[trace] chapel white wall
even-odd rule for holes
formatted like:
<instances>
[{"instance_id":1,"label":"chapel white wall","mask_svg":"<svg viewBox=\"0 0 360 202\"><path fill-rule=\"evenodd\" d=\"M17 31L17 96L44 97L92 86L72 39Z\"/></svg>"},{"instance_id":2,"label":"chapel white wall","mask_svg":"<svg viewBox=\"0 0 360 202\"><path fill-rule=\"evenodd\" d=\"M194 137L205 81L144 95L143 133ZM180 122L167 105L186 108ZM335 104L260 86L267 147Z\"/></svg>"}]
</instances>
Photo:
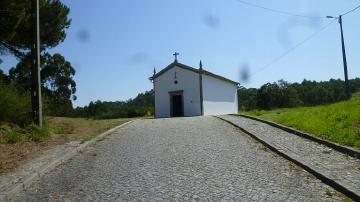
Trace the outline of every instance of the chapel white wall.
<instances>
[{"instance_id":1,"label":"chapel white wall","mask_svg":"<svg viewBox=\"0 0 360 202\"><path fill-rule=\"evenodd\" d=\"M225 114L238 113L238 104L237 89L237 85L223 80L212 77L204 74L202 78L203 82L203 103L204 115L218 115Z\"/></svg>"},{"instance_id":2,"label":"chapel white wall","mask_svg":"<svg viewBox=\"0 0 360 202\"><path fill-rule=\"evenodd\" d=\"M200 102L200 89L199 76L197 73L175 66L156 78L154 81L155 99L155 117L158 118L166 117L170 117L170 99L169 92L183 90L184 116L197 116L201 115ZM178 84L175 84L174 74L176 72Z\"/></svg>"}]
</instances>

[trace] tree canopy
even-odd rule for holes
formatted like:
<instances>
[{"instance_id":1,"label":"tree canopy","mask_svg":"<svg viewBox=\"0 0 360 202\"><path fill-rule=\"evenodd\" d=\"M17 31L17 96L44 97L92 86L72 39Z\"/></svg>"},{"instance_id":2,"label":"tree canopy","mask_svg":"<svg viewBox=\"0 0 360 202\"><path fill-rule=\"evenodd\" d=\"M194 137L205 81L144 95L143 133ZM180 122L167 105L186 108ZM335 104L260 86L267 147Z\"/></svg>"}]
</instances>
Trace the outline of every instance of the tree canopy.
<instances>
[{"instance_id":1,"label":"tree canopy","mask_svg":"<svg viewBox=\"0 0 360 202\"><path fill-rule=\"evenodd\" d=\"M40 72L41 76L42 92L44 99L45 111L50 115L69 115L73 110L72 104L71 100L75 100L76 84L74 80L75 70L72 66L61 54L57 53L53 55L49 54L47 50L56 46L65 40L66 35L66 31L69 27L71 22L69 15L70 9L59 0L39 0L40 26L41 71ZM0 54L12 54L18 59L19 63L14 67L10 69L8 76L0 72L0 76L3 83L10 84L2 87L5 88L17 88L19 92L29 92L31 88L31 53L32 35L31 0L1 0L0 5Z\"/></svg>"},{"instance_id":2,"label":"tree canopy","mask_svg":"<svg viewBox=\"0 0 360 202\"><path fill-rule=\"evenodd\" d=\"M19 58L25 56L30 50L32 42L32 34L31 13L31 0L1 0L0 5L1 10L0 17L0 53L4 54L9 53L14 55ZM41 49L42 51L56 46L64 40L66 36L66 29L69 28L71 21L68 17L70 9L59 0L40 0L39 4L40 20L40 29Z\"/></svg>"},{"instance_id":3,"label":"tree canopy","mask_svg":"<svg viewBox=\"0 0 360 202\"><path fill-rule=\"evenodd\" d=\"M40 70L41 77L42 91L45 97L47 97L48 106L48 110L54 115L64 115L65 112L71 112L72 108L71 99L76 100L76 84L74 80L75 70L72 66L70 62L66 61L64 57L57 53L53 55L46 54L41 57L41 72ZM29 91L31 87L31 66L30 62L31 56L27 55L15 67L10 69L9 73L9 77L13 85L14 85L26 91Z\"/></svg>"}]
</instances>

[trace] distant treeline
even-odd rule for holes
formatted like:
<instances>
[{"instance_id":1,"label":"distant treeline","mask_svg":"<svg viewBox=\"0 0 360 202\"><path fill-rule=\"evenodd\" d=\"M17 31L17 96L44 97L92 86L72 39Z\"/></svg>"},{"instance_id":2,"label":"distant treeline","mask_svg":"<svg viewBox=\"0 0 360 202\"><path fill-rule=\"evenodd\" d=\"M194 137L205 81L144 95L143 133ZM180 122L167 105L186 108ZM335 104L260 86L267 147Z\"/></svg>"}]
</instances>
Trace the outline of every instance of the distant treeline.
<instances>
[{"instance_id":1,"label":"distant treeline","mask_svg":"<svg viewBox=\"0 0 360 202\"><path fill-rule=\"evenodd\" d=\"M94 102L90 102L89 105L82 107L78 107L74 109L73 116L99 119L122 118L127 117L150 116L154 114L154 91L150 90L143 93L138 94L136 98L125 101L119 101L113 102L101 101L99 100Z\"/></svg>"},{"instance_id":2,"label":"distant treeline","mask_svg":"<svg viewBox=\"0 0 360 202\"><path fill-rule=\"evenodd\" d=\"M268 109L303 106L311 106L336 102L341 101L346 99L344 88L344 81L340 80L330 79L332 80L320 82L305 80L300 83L290 83L282 80L272 83L267 83L258 88L248 88L240 87L238 91L238 96L239 110ZM87 106L75 108L72 116L100 119L117 118L143 116L149 116L154 114L154 91L150 90L139 94L136 98L125 101L110 102L100 101L90 102ZM352 93L360 90L360 78L350 80L350 89Z\"/></svg>"},{"instance_id":3,"label":"distant treeline","mask_svg":"<svg viewBox=\"0 0 360 202\"><path fill-rule=\"evenodd\" d=\"M291 83L281 80L277 82L264 84L259 89L239 87L238 96L239 110L268 109L303 106L310 106L338 102L346 99L344 88L344 82L341 80L330 79L332 80L320 82L305 80L300 83ZM43 85L43 100L44 114L50 116L84 117L87 118L102 119L132 117L143 116L150 116L154 114L154 91L152 90L138 94L136 98L125 101L108 102L100 101L90 102L87 106L74 108L72 106L71 97L71 88L61 88L66 90L59 92L55 91L50 91L51 89ZM30 92L23 85L29 82L24 82L20 83L0 71L0 122L14 123L23 126L31 123L31 113ZM350 80L350 89L352 93L360 90L360 78ZM59 96L65 94L60 92L67 92L64 96Z\"/></svg>"},{"instance_id":4,"label":"distant treeline","mask_svg":"<svg viewBox=\"0 0 360 202\"><path fill-rule=\"evenodd\" d=\"M238 91L238 98L239 110L268 109L303 106L311 106L336 102L341 101L346 99L344 88L344 81L337 79L330 79L332 80L319 82L314 81L304 80L300 83L291 83L281 80L277 82L264 84L259 89L253 88L248 88L241 87ZM350 89L353 94L360 89L360 78L350 79Z\"/></svg>"}]
</instances>

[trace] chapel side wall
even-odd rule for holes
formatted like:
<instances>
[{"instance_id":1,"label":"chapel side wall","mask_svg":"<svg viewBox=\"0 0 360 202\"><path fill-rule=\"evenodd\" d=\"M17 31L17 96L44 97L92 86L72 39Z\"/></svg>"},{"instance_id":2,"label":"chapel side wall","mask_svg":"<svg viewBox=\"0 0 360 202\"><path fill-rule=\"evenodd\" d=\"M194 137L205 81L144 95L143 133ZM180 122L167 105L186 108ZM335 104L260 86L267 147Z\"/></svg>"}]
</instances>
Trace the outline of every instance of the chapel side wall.
<instances>
[{"instance_id":1,"label":"chapel side wall","mask_svg":"<svg viewBox=\"0 0 360 202\"><path fill-rule=\"evenodd\" d=\"M200 104L200 96L199 77L198 73L178 67L173 67L158 77L154 80L155 96L155 117L158 118L170 117L170 99L169 92L174 91L179 91L183 90L183 98L184 112L184 116L197 116L201 115ZM176 71L177 79L178 83L176 84L174 83L175 79L174 76Z\"/></svg>"},{"instance_id":2,"label":"chapel side wall","mask_svg":"<svg viewBox=\"0 0 360 202\"><path fill-rule=\"evenodd\" d=\"M203 103L204 115L218 115L225 114L238 113L238 102L237 89L237 85L223 80L212 77L207 75L202 75L203 85Z\"/></svg>"}]
</instances>

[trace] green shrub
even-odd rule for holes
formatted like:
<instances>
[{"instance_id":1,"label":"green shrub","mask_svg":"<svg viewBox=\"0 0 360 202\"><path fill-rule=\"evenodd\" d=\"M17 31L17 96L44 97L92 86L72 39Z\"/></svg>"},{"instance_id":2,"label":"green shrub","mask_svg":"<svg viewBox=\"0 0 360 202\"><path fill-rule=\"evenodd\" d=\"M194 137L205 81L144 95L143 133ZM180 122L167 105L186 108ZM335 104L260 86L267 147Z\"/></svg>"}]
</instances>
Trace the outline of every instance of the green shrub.
<instances>
[{"instance_id":1,"label":"green shrub","mask_svg":"<svg viewBox=\"0 0 360 202\"><path fill-rule=\"evenodd\" d=\"M5 168L4 164L1 162L0 163L0 172L2 172Z\"/></svg>"},{"instance_id":2,"label":"green shrub","mask_svg":"<svg viewBox=\"0 0 360 202\"><path fill-rule=\"evenodd\" d=\"M11 130L11 124L4 122L2 123L0 123L0 132L5 131Z\"/></svg>"},{"instance_id":3,"label":"green shrub","mask_svg":"<svg viewBox=\"0 0 360 202\"><path fill-rule=\"evenodd\" d=\"M18 132L13 130L8 130L10 131L6 131L4 135L4 138L7 143L16 143L24 140L24 135Z\"/></svg>"},{"instance_id":4,"label":"green shrub","mask_svg":"<svg viewBox=\"0 0 360 202\"><path fill-rule=\"evenodd\" d=\"M16 87L10 85L4 84L0 81L0 122L5 122L18 124L20 126L24 126L31 123L31 108L30 95L27 93L19 91Z\"/></svg>"},{"instance_id":5,"label":"green shrub","mask_svg":"<svg viewBox=\"0 0 360 202\"><path fill-rule=\"evenodd\" d=\"M36 142L44 140L50 137L51 136L51 132L49 127L48 126L44 126L41 128L35 125L30 125L25 129L27 130L29 134L29 138L33 141L37 141Z\"/></svg>"}]
</instances>

